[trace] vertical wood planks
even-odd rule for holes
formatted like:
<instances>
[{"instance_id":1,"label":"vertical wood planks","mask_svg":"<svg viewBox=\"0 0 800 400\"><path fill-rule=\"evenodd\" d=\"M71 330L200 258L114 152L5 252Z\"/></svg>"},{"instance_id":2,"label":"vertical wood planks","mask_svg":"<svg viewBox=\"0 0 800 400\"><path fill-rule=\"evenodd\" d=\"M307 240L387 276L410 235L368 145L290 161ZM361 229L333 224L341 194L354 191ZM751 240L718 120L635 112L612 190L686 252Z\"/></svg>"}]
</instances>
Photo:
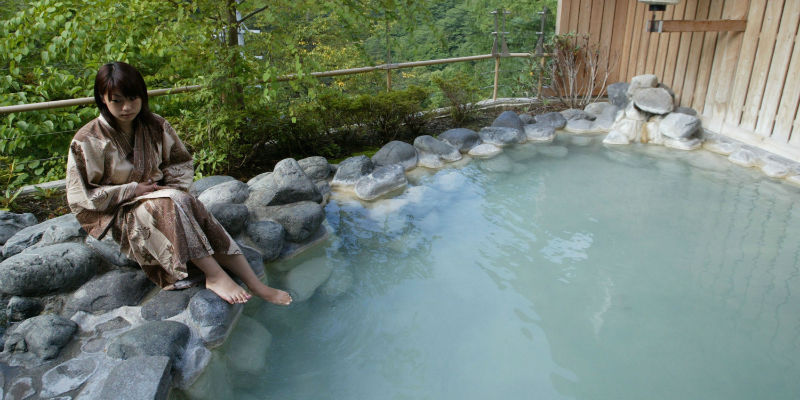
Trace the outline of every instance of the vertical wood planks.
<instances>
[{"instance_id":1,"label":"vertical wood planks","mask_svg":"<svg viewBox=\"0 0 800 400\"><path fill-rule=\"evenodd\" d=\"M578 17L582 10L581 0L560 0L563 1L569 1L571 4L571 9L569 17L569 24L565 33L573 32L577 32L578 26Z\"/></svg>"},{"instance_id":2,"label":"vertical wood planks","mask_svg":"<svg viewBox=\"0 0 800 400\"><path fill-rule=\"evenodd\" d=\"M784 88L782 97L775 121L773 131L773 135L779 135L776 139L785 137L789 144L796 147L800 147L800 130L796 129L792 129L793 122L798 114L798 108L800 104L800 70L800 30L794 39L794 45L791 60L789 64L789 73L784 84Z\"/></svg>"},{"instance_id":3,"label":"vertical wood planks","mask_svg":"<svg viewBox=\"0 0 800 400\"><path fill-rule=\"evenodd\" d=\"M669 38L669 34L665 33L658 34L658 46L657 44L658 51L653 74L657 75L661 80L664 74L664 68L666 61ZM664 19L674 19L674 14L676 7L668 7L663 16Z\"/></svg>"},{"instance_id":4,"label":"vertical wood planks","mask_svg":"<svg viewBox=\"0 0 800 400\"><path fill-rule=\"evenodd\" d=\"M749 131L753 131L757 122L758 114L764 95L764 91L769 68L772 58L777 33L780 22L781 13L784 4L784 0L769 0L766 5L766 9L759 42L747 95L740 126Z\"/></svg>"},{"instance_id":5,"label":"vertical wood planks","mask_svg":"<svg viewBox=\"0 0 800 400\"><path fill-rule=\"evenodd\" d=\"M703 37L703 42L700 61L696 83L696 89L694 95L694 108L700 113L704 113L706 108L707 95L709 91L710 78L713 65L717 38L718 34L714 32L706 32ZM708 19L719 19L722 14L723 2L718 0L711 0Z\"/></svg>"},{"instance_id":6,"label":"vertical wood planks","mask_svg":"<svg viewBox=\"0 0 800 400\"><path fill-rule=\"evenodd\" d=\"M598 44L600 53L600 65L599 78L603 78L607 72L608 74L609 83L613 83L609 62L612 44L612 35L614 28L614 21L616 1L614 0L606 0L603 8L602 21L602 29L600 35Z\"/></svg>"},{"instance_id":7,"label":"vertical wood planks","mask_svg":"<svg viewBox=\"0 0 800 400\"><path fill-rule=\"evenodd\" d=\"M715 62L719 67L714 69L715 73L711 77L714 87L711 105L712 109L712 129L721 130L731 91L730 82L733 81L743 36L743 32L725 32L719 34ZM749 0L742 0L736 1L728 0L725 4L722 18L733 20L745 18L748 12Z\"/></svg>"},{"instance_id":8,"label":"vertical wood planks","mask_svg":"<svg viewBox=\"0 0 800 400\"><path fill-rule=\"evenodd\" d=\"M659 49L660 39L663 34L655 33L645 33L648 37L648 44L647 59L645 65L645 72L649 74L655 74L655 69L656 59L659 53ZM664 19L666 12L656 12L655 15L657 19ZM655 13L652 12L648 12L651 16Z\"/></svg>"},{"instance_id":9,"label":"vertical wood planks","mask_svg":"<svg viewBox=\"0 0 800 400\"><path fill-rule=\"evenodd\" d=\"M668 86L675 88L682 88L684 83L686 73L690 47L693 34L690 32L682 32L680 38L677 60L676 61L674 77L672 84ZM684 14L684 19L688 20L692 20L696 19L696 12L698 0L687 1L686 8ZM682 94L680 92L676 92L676 100L681 103Z\"/></svg>"},{"instance_id":10,"label":"vertical wood planks","mask_svg":"<svg viewBox=\"0 0 800 400\"><path fill-rule=\"evenodd\" d=\"M674 81L675 70L681 34L679 33L669 33L669 44L667 50L667 59L666 57L663 76L659 77L663 83L671 87L675 86ZM686 3L691 0L683 1L676 6L674 12L673 17L676 19L686 19L685 16Z\"/></svg>"},{"instance_id":11,"label":"vertical wood planks","mask_svg":"<svg viewBox=\"0 0 800 400\"><path fill-rule=\"evenodd\" d=\"M686 77L682 87L678 87L674 90L680 89L681 94L682 104L688 107L692 107L695 96L698 70L699 70L702 45L704 40L704 32L693 32L692 35L688 61L687 62ZM699 0L696 11L696 19L707 19L711 0Z\"/></svg>"},{"instance_id":12,"label":"vertical wood planks","mask_svg":"<svg viewBox=\"0 0 800 400\"><path fill-rule=\"evenodd\" d=\"M640 56L640 43L644 34L644 27L643 22L646 12L646 8L642 3L636 2L636 9L633 27L631 35L632 35L631 48L629 58L627 61L629 65L626 80L630 81L630 77L640 74L642 71L637 69L637 61Z\"/></svg>"},{"instance_id":13,"label":"vertical wood planks","mask_svg":"<svg viewBox=\"0 0 800 400\"><path fill-rule=\"evenodd\" d=\"M555 33L560 34L566 33L565 30L568 29L569 23L569 17L572 11L572 1L566 0L557 0L556 21L556 26Z\"/></svg>"},{"instance_id":14,"label":"vertical wood planks","mask_svg":"<svg viewBox=\"0 0 800 400\"><path fill-rule=\"evenodd\" d=\"M628 73L632 42L634 20L636 13L637 2L625 2L626 14L625 25L624 30L619 30L624 32L623 44L622 45L619 62L619 72L617 76L617 81L628 81Z\"/></svg>"},{"instance_id":15,"label":"vertical wood planks","mask_svg":"<svg viewBox=\"0 0 800 400\"><path fill-rule=\"evenodd\" d=\"M755 57L756 50L758 46L760 32L767 0L751 0L748 16L748 21L744 36L743 42L741 47L737 70L732 89L725 118L725 124L733 126L738 126L741 120L742 110L745 103L746 97Z\"/></svg>"},{"instance_id":16,"label":"vertical wood planks","mask_svg":"<svg viewBox=\"0 0 800 400\"><path fill-rule=\"evenodd\" d=\"M623 46L627 38L623 36L627 30L627 25L623 25L628 19L628 4L627 0L616 0L615 4L610 41L608 68L612 69L609 78L609 83L619 82L625 78L621 78Z\"/></svg>"}]
</instances>

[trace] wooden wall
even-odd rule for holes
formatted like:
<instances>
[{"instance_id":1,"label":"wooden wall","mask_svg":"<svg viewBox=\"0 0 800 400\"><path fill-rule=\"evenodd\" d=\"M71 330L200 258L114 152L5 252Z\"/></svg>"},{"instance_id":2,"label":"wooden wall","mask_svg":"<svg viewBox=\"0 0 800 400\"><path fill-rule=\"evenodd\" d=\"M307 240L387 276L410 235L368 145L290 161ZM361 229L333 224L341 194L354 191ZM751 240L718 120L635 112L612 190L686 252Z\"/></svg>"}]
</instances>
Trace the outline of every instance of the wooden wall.
<instances>
[{"instance_id":1,"label":"wooden wall","mask_svg":"<svg viewBox=\"0 0 800 400\"><path fill-rule=\"evenodd\" d=\"M668 6L666 12L655 12L656 19L696 20L717 19L747 19L746 32L707 32L645 33L645 22L653 16L646 5L634 0L559 0L556 30L560 33L575 32L589 34L592 40L608 51L609 59L620 58L611 68L609 82L629 81L632 76L649 73L657 75L659 80L673 89L682 105L695 108L702 116L706 128L767 149L800 161L800 114L798 110L800 93L800 0L682 0L677 6Z\"/></svg>"}]
</instances>

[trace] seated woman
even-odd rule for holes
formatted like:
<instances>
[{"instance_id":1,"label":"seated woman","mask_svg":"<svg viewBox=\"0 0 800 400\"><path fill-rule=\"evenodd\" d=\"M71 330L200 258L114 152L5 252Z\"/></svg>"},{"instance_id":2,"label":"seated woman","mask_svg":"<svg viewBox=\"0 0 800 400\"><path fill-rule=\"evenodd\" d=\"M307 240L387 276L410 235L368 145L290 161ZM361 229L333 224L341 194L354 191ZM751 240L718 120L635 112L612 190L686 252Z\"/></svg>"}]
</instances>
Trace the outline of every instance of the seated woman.
<instances>
[{"instance_id":1,"label":"seated woman","mask_svg":"<svg viewBox=\"0 0 800 400\"><path fill-rule=\"evenodd\" d=\"M147 90L141 74L130 65L119 61L101 66L95 79L94 98L101 115L77 131L69 150L67 169L67 198L70 208L86 231L99 240L110 230L113 238L120 244L122 252L139 264L149 278L164 289L171 289L192 278L186 263L190 262L204 273L206 287L231 304L245 302L252 296L228 275L227 271L240 278L253 294L275 304L288 305L292 301L288 293L266 286L256 276L234 240L196 198L187 193L194 176L191 156L168 122L149 110Z\"/></svg>"}]
</instances>

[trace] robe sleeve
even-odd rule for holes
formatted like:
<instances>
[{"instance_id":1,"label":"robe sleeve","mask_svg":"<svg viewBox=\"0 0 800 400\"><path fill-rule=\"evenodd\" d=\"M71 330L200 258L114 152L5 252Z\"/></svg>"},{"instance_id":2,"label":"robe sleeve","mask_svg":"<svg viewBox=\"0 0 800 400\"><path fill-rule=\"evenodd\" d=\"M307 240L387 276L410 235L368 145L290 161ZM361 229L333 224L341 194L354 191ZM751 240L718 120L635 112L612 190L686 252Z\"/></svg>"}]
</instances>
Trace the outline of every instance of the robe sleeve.
<instances>
[{"instance_id":1,"label":"robe sleeve","mask_svg":"<svg viewBox=\"0 0 800 400\"><path fill-rule=\"evenodd\" d=\"M89 141L80 141L72 140L68 157L66 183L67 181L67 201L73 210L77 208L99 212L105 212L110 211L120 204L134 198L137 181L118 185L100 185L99 183L103 177L106 160L106 152L113 150L108 148L107 142L103 145Z\"/></svg>"},{"instance_id":2,"label":"robe sleeve","mask_svg":"<svg viewBox=\"0 0 800 400\"><path fill-rule=\"evenodd\" d=\"M194 177L193 162L192 156L188 151L170 124L164 120L163 129L162 164L159 166L163 175L162 181L163 185L185 191L188 191Z\"/></svg>"}]
</instances>

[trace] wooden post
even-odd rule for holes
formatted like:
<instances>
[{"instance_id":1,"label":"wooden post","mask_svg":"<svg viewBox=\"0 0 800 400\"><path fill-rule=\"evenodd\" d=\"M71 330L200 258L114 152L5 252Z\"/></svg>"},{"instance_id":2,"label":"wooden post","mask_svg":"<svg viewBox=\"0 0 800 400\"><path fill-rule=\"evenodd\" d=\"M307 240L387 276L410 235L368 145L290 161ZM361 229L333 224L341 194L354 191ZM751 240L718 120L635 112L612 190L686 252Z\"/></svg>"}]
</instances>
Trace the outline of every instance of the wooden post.
<instances>
[{"instance_id":1,"label":"wooden post","mask_svg":"<svg viewBox=\"0 0 800 400\"><path fill-rule=\"evenodd\" d=\"M499 74L500 61L500 57L498 54L495 58L495 64L494 79L493 96L493 100L497 99L498 86Z\"/></svg>"},{"instance_id":2,"label":"wooden post","mask_svg":"<svg viewBox=\"0 0 800 400\"><path fill-rule=\"evenodd\" d=\"M545 64L545 58L543 54L539 55L540 59L540 69L538 78L537 89L537 96L538 100L542 100L542 75L544 74Z\"/></svg>"},{"instance_id":3,"label":"wooden post","mask_svg":"<svg viewBox=\"0 0 800 400\"><path fill-rule=\"evenodd\" d=\"M386 63L390 67L386 69L387 76L387 92L391 91L392 84L391 73L391 53L389 33L390 33L389 21L388 16L385 16L386 20L385 21L386 43L387 54Z\"/></svg>"}]
</instances>

